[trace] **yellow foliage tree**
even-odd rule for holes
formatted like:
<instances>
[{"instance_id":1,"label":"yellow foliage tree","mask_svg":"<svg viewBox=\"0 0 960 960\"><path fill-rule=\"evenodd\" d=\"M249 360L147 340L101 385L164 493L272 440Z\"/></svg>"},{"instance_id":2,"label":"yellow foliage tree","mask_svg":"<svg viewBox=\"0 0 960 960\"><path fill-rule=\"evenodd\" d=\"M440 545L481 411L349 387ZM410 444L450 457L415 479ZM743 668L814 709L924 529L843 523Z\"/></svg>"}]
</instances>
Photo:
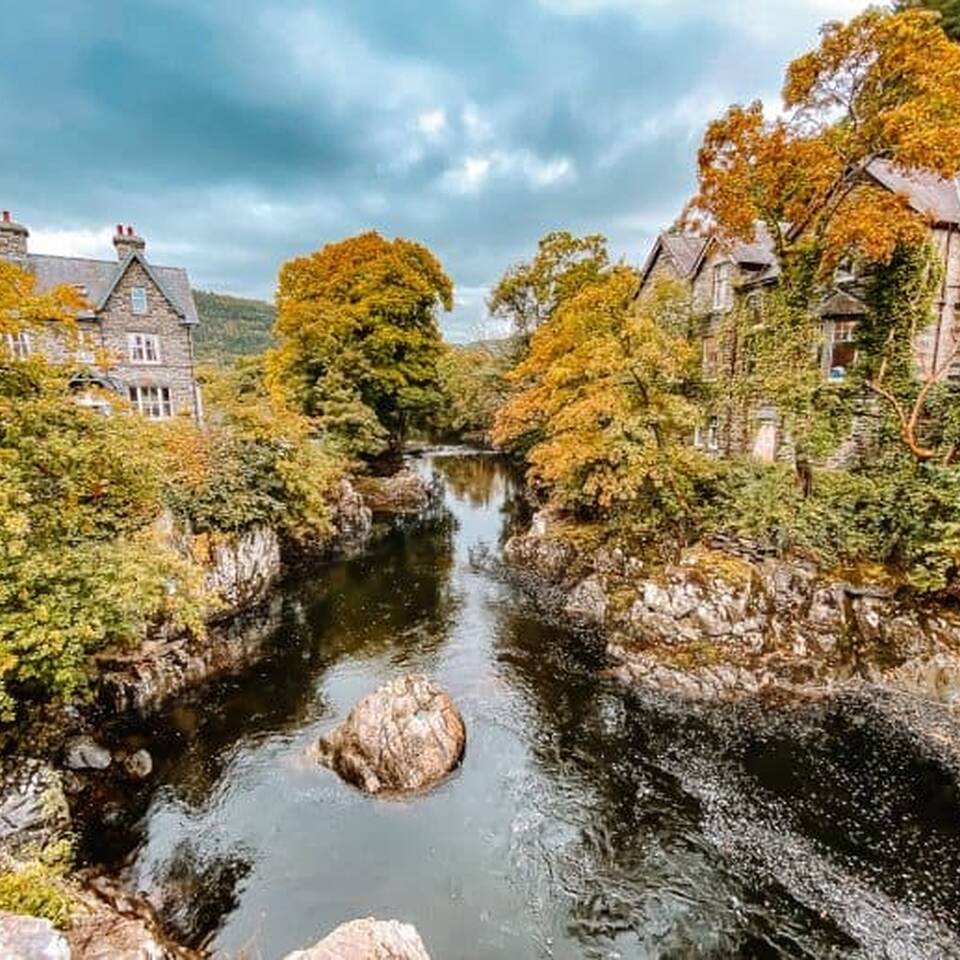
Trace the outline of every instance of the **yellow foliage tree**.
<instances>
[{"instance_id":1,"label":"yellow foliage tree","mask_svg":"<svg viewBox=\"0 0 960 960\"><path fill-rule=\"evenodd\" d=\"M494 441L503 446L528 443L529 479L560 507L576 511L610 513L628 505L655 525L660 519L683 520L688 512L695 475L704 466L701 453L689 443L698 420L698 409L689 395L696 375L697 355L684 334L689 313L686 293L668 285L653 297L634 302L639 277L634 270L618 265L559 306L551 318L533 334L529 354L510 374L510 378L528 385L508 401L495 420Z\"/></svg>"}]
</instances>

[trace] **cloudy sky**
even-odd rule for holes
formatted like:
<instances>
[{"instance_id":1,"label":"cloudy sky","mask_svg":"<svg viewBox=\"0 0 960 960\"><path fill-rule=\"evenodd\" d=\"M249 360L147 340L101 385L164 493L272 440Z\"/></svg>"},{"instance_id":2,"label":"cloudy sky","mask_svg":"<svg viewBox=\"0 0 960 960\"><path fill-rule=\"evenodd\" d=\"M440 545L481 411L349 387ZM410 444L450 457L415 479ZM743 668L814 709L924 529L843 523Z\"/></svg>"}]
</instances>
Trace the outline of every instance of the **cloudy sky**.
<instances>
[{"instance_id":1,"label":"cloudy sky","mask_svg":"<svg viewBox=\"0 0 960 960\"><path fill-rule=\"evenodd\" d=\"M452 340L489 334L482 305L486 289L510 263L528 254L544 231L555 228L605 233L615 254L639 263L658 228L672 219L691 189L695 151L705 122L731 102L761 97L775 103L785 61L815 43L818 23L855 13L864 0L75 0L38 0L4 19L0 63L0 203L30 228L32 250L109 257L111 224L131 222L148 240L148 257L188 267L195 286L270 298L278 265L290 256L371 227L424 241L439 255L457 285L458 307L444 325Z\"/></svg>"}]
</instances>

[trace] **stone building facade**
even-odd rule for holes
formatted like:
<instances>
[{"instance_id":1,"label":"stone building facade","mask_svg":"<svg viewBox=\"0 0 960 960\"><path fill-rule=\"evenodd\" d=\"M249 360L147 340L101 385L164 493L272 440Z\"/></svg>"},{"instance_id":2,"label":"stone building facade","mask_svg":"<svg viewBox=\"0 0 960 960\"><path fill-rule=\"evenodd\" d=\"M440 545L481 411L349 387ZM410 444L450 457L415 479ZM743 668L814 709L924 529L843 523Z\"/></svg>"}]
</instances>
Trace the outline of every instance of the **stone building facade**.
<instances>
[{"instance_id":1,"label":"stone building facade","mask_svg":"<svg viewBox=\"0 0 960 960\"><path fill-rule=\"evenodd\" d=\"M70 365L81 401L109 407L109 391L121 395L135 411L152 420L186 414L199 422L202 418L201 397L195 374L193 330L199 321L187 274L182 268L153 265L146 258L144 240L129 227L118 226L113 242L118 259L111 261L43 255L28 251L28 231L4 212L0 221L0 258L18 263L35 276L40 293L65 284L76 289L88 305L77 317L76 330L66 335L51 325L49 332L8 336L7 348L18 357L39 351L53 362Z\"/></svg>"},{"instance_id":2,"label":"stone building facade","mask_svg":"<svg viewBox=\"0 0 960 960\"><path fill-rule=\"evenodd\" d=\"M701 349L703 373L708 380L745 362L744 346L725 335L725 319L735 308L761 309L764 291L776 285L781 275L773 241L762 225L758 225L754 242L722 246L715 240L673 232L659 235L643 267L638 298L645 296L663 279L682 282L689 287ZM913 348L918 375L960 381L960 361L950 360L960 333L960 193L957 182L922 174L904 175L885 163L875 163L868 173L876 184L906 197L911 207L929 224L931 239L943 260L944 274L931 325L917 333ZM792 457L790 438L781 427L776 408L760 401L743 410L732 410L728 407L709 416L694 441L716 456L750 455L765 462ZM839 271L833 288L825 291L815 310L821 325L819 361L824 379L841 382L856 359L856 326L868 312L856 276ZM865 396L855 406L852 432L828 461L829 466L845 466L867 454L875 420L875 401Z\"/></svg>"}]
</instances>

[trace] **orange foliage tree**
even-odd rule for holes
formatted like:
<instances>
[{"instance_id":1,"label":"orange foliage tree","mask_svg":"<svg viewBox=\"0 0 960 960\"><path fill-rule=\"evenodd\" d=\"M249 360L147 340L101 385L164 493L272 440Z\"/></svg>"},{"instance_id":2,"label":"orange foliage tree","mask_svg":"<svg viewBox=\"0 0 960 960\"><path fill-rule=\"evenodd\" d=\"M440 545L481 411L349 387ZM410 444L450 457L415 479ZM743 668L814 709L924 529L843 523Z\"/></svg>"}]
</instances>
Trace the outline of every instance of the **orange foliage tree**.
<instances>
[{"instance_id":1,"label":"orange foliage tree","mask_svg":"<svg viewBox=\"0 0 960 960\"><path fill-rule=\"evenodd\" d=\"M760 103L733 107L709 126L698 157L699 189L687 215L726 240L753 240L758 221L766 225L784 267L783 288L798 310L808 308L816 283L827 281L842 258L889 265L898 249L918 247L928 242L927 226L902 195L890 192L870 174L881 163L903 173L954 178L960 171L960 46L947 39L935 14L913 8L896 14L874 6L847 23L832 22L823 26L820 46L790 63L783 91L784 115L768 120ZM928 393L960 353L960 341L927 376L928 384L903 394L884 381L891 364L879 357L865 384L892 405L905 444L919 461L934 455L915 434ZM905 351L894 335L882 348L892 357Z\"/></svg>"},{"instance_id":2,"label":"orange foliage tree","mask_svg":"<svg viewBox=\"0 0 960 960\"><path fill-rule=\"evenodd\" d=\"M441 402L437 364L443 347L437 317L440 308L453 309L453 286L435 256L423 245L401 238L387 240L374 231L326 246L315 253L289 261L281 268L277 296L276 347L267 358L268 379L273 389L291 398L305 413L345 437L352 452L372 452L385 431L393 447L400 446L409 428L421 421Z\"/></svg>"}]
</instances>

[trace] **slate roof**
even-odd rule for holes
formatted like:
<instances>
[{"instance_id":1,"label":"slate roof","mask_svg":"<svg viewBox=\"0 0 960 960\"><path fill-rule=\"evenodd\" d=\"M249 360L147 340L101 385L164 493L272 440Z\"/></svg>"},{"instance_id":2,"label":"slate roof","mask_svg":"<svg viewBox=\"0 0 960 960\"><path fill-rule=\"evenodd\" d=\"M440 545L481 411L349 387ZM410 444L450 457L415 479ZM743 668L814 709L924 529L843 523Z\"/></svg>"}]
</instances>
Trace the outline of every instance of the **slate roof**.
<instances>
[{"instance_id":1,"label":"slate roof","mask_svg":"<svg viewBox=\"0 0 960 960\"><path fill-rule=\"evenodd\" d=\"M97 306L105 299L127 267L131 256L120 262L36 254L27 254L24 265L36 276L40 292L49 290L61 284L76 285L85 288L84 297ZM196 324L199 320L186 271L182 268L155 265L146 261L138 255L132 255L137 257L168 299L182 315L185 323Z\"/></svg>"},{"instance_id":2,"label":"slate roof","mask_svg":"<svg viewBox=\"0 0 960 960\"><path fill-rule=\"evenodd\" d=\"M707 242L706 238L688 234L674 233L663 233L660 238L664 248L675 264L682 277L686 277L690 275L695 267Z\"/></svg>"},{"instance_id":3,"label":"slate roof","mask_svg":"<svg viewBox=\"0 0 960 960\"><path fill-rule=\"evenodd\" d=\"M867 307L863 302L844 290L835 290L820 306L818 312L821 317L829 318L834 317L858 317L867 314Z\"/></svg>"},{"instance_id":4,"label":"slate roof","mask_svg":"<svg viewBox=\"0 0 960 960\"><path fill-rule=\"evenodd\" d=\"M918 171L904 172L885 161L876 161L869 167L869 173L883 186L895 193L904 194L909 198L910 204L919 214L931 216L935 222L945 224L960 224L960 190L957 180L945 180L933 174Z\"/></svg>"}]
</instances>

